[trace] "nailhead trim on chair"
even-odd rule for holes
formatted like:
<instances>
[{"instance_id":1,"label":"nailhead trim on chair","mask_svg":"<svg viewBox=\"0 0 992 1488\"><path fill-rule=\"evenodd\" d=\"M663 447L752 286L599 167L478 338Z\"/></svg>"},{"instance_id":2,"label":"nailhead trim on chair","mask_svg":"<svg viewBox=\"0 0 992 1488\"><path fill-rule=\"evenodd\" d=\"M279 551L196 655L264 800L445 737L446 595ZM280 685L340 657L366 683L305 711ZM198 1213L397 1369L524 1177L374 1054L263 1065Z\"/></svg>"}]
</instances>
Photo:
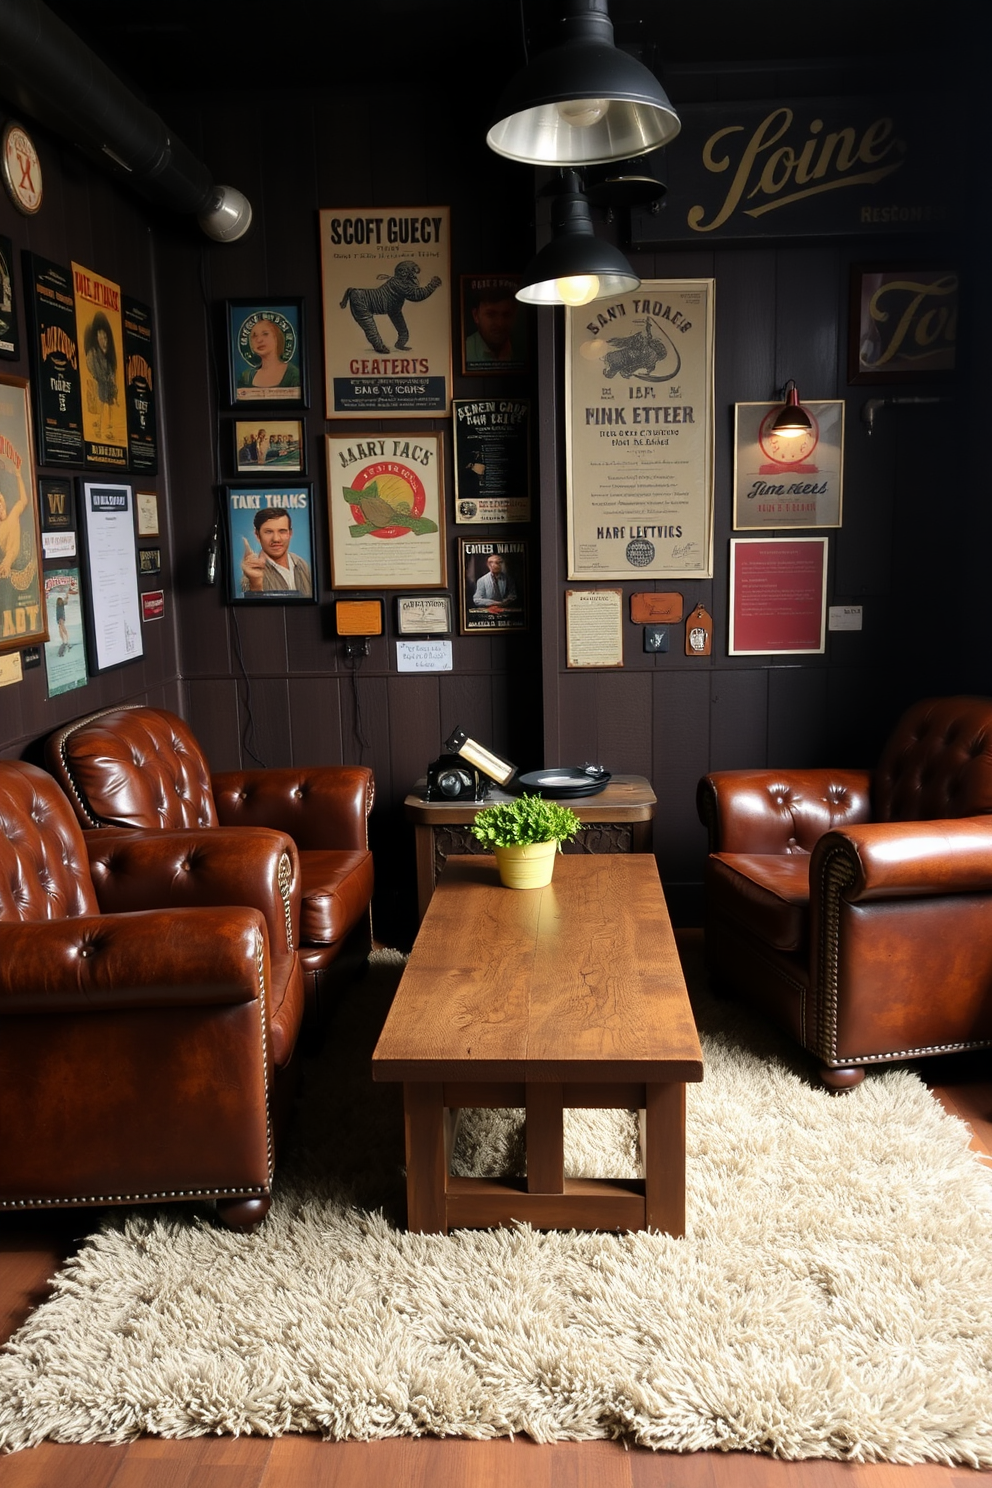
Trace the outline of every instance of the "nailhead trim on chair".
<instances>
[{"instance_id":1,"label":"nailhead trim on chair","mask_svg":"<svg viewBox=\"0 0 992 1488\"><path fill-rule=\"evenodd\" d=\"M829 852L822 866L821 885L820 968L819 973L820 1009L813 1050L825 1063L837 1063L836 1047L838 995L838 959L837 950L839 934L840 898L843 890L854 883L856 875L854 866L844 850L837 848ZM855 1063L854 1059L844 1059L843 1064Z\"/></svg>"},{"instance_id":2,"label":"nailhead trim on chair","mask_svg":"<svg viewBox=\"0 0 992 1488\"><path fill-rule=\"evenodd\" d=\"M291 952L295 949L292 924L290 897L290 890L292 882L292 869L288 854L283 853L280 858L277 871L278 887L283 903L288 948Z\"/></svg>"}]
</instances>

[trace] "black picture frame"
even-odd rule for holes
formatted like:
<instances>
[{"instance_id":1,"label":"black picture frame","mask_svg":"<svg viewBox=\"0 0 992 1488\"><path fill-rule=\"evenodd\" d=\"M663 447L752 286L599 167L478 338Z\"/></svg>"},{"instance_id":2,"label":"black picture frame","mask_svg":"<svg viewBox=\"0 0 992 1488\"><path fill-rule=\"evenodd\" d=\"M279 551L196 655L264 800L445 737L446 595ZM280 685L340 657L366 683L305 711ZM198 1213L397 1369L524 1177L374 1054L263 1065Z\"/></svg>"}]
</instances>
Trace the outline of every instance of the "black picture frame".
<instances>
[{"instance_id":1,"label":"black picture frame","mask_svg":"<svg viewBox=\"0 0 992 1488\"><path fill-rule=\"evenodd\" d=\"M910 384L953 377L956 369L956 337L959 301L959 271L946 261L923 263L893 259L886 263L858 263L851 265L848 346L848 381L850 385Z\"/></svg>"},{"instance_id":2,"label":"black picture frame","mask_svg":"<svg viewBox=\"0 0 992 1488\"><path fill-rule=\"evenodd\" d=\"M14 282L14 251L11 238L0 234L0 357L17 361L20 356L17 309Z\"/></svg>"},{"instance_id":3,"label":"black picture frame","mask_svg":"<svg viewBox=\"0 0 992 1488\"><path fill-rule=\"evenodd\" d=\"M76 500L86 626L87 662L91 677L140 660L144 653L136 550L134 485L109 471L104 478L91 474L78 478Z\"/></svg>"},{"instance_id":4,"label":"black picture frame","mask_svg":"<svg viewBox=\"0 0 992 1488\"><path fill-rule=\"evenodd\" d=\"M230 452L231 468L238 479L268 479L307 473L305 421L301 418L274 418L261 415L251 418L237 418L229 423L231 443Z\"/></svg>"},{"instance_id":5,"label":"black picture frame","mask_svg":"<svg viewBox=\"0 0 992 1488\"><path fill-rule=\"evenodd\" d=\"M309 407L308 372L304 301L302 297L275 296L268 298L250 297L225 300L225 319L229 406L240 410L283 409L287 411ZM273 372L283 365L282 381L270 383L254 381L263 374L264 364L270 364ZM255 330L264 324L273 328L273 333L262 342L263 332Z\"/></svg>"},{"instance_id":6,"label":"black picture frame","mask_svg":"<svg viewBox=\"0 0 992 1488\"><path fill-rule=\"evenodd\" d=\"M461 635L527 630L529 626L528 611L528 541L512 539L459 538L459 566L460 630ZM489 569L489 559L494 556L503 558L503 571L509 586L506 596L502 601L479 599L479 585L485 583Z\"/></svg>"},{"instance_id":7,"label":"black picture frame","mask_svg":"<svg viewBox=\"0 0 992 1488\"><path fill-rule=\"evenodd\" d=\"M259 607L269 605L312 604L317 602L317 588L313 483L305 480L295 483L230 483L222 487L222 502L226 525L227 586L230 603ZM263 568L256 570L263 584L270 582L276 586L253 591L247 587L250 577L242 566L247 558L264 559L265 534L261 533L264 522L255 519L266 512L288 514L291 530L289 552L297 562L290 567L298 588L279 587L280 575ZM298 566L300 561L305 566L302 575Z\"/></svg>"}]
</instances>

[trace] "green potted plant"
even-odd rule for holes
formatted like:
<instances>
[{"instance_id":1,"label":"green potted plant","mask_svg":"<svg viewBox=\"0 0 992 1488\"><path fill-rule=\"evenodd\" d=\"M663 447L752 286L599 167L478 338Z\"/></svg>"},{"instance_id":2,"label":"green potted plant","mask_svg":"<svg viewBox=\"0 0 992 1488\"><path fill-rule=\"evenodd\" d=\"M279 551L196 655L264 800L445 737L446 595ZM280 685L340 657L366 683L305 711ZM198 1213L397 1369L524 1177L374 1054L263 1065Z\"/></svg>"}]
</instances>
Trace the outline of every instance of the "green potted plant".
<instances>
[{"instance_id":1,"label":"green potted plant","mask_svg":"<svg viewBox=\"0 0 992 1488\"><path fill-rule=\"evenodd\" d=\"M572 839L582 824L572 810L540 796L525 794L514 799L485 807L477 813L471 831L477 840L493 850L503 885L514 888L541 887L551 882L555 853L561 851L561 842Z\"/></svg>"}]
</instances>

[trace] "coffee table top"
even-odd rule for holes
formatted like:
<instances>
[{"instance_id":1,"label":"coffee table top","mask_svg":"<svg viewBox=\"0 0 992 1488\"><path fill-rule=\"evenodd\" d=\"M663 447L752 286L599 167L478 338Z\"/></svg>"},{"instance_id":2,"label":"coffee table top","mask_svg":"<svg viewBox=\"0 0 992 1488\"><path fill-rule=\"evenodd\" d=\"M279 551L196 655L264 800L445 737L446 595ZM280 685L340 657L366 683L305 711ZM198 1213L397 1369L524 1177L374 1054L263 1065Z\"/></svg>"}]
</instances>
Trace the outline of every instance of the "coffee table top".
<instances>
[{"instance_id":1,"label":"coffee table top","mask_svg":"<svg viewBox=\"0 0 992 1488\"><path fill-rule=\"evenodd\" d=\"M557 857L552 884L543 889L515 890L502 888L492 856L458 856L447 859L373 1057L373 1077L378 1080L520 1080L558 1082L701 1081L702 1055L654 856L649 854L575 855Z\"/></svg>"},{"instance_id":2,"label":"coffee table top","mask_svg":"<svg viewBox=\"0 0 992 1488\"><path fill-rule=\"evenodd\" d=\"M613 775L603 790L592 795L562 798L561 804L570 807L583 821L588 823L622 821L652 821L657 798L647 778L635 775ZM453 820L470 822L482 806L515 798L513 794L494 788L485 801L457 800L425 800L426 775L416 782L414 791L406 796L404 803L406 817L418 824L447 824Z\"/></svg>"}]
</instances>

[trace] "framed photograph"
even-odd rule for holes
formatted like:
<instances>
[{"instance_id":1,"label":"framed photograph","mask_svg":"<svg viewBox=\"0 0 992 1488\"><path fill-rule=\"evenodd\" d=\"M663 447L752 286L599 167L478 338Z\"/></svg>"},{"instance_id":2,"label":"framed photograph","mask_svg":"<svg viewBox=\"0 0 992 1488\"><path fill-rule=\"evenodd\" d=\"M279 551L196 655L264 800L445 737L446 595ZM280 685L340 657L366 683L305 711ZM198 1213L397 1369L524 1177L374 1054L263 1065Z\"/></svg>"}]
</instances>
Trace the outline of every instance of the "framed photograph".
<instances>
[{"instance_id":1,"label":"framed photograph","mask_svg":"<svg viewBox=\"0 0 992 1488\"><path fill-rule=\"evenodd\" d=\"M143 653L135 542L135 524L133 495L131 485L86 479L81 482L81 529L84 539L84 576L90 669L98 673L138 660Z\"/></svg>"},{"instance_id":2,"label":"framed photograph","mask_svg":"<svg viewBox=\"0 0 992 1488\"><path fill-rule=\"evenodd\" d=\"M313 490L309 482L281 485L230 485L223 488L223 499L227 522L227 540L229 593L231 603L258 605L273 604L316 603L314 547Z\"/></svg>"},{"instance_id":3,"label":"framed photograph","mask_svg":"<svg viewBox=\"0 0 992 1488\"><path fill-rule=\"evenodd\" d=\"M433 418L448 415L452 380L450 236L450 208L428 206L388 208L336 208L319 211L324 340L326 416L329 420L368 417Z\"/></svg>"},{"instance_id":4,"label":"framed photograph","mask_svg":"<svg viewBox=\"0 0 992 1488\"><path fill-rule=\"evenodd\" d=\"M77 346L72 273L68 268L24 250L22 257L26 320L31 359L38 457L42 467L84 466L81 357Z\"/></svg>"},{"instance_id":5,"label":"framed photograph","mask_svg":"<svg viewBox=\"0 0 992 1488\"><path fill-rule=\"evenodd\" d=\"M13 274L13 246L9 237L0 234L0 357L17 360L20 354Z\"/></svg>"},{"instance_id":6,"label":"framed photograph","mask_svg":"<svg viewBox=\"0 0 992 1488\"><path fill-rule=\"evenodd\" d=\"M787 539L731 538L729 655L814 654L825 652L828 537L800 537Z\"/></svg>"},{"instance_id":7,"label":"framed photograph","mask_svg":"<svg viewBox=\"0 0 992 1488\"><path fill-rule=\"evenodd\" d=\"M305 473L304 424L302 420L274 420L255 418L251 420L235 420L231 426L234 442L233 462L238 475L268 476L272 472Z\"/></svg>"},{"instance_id":8,"label":"framed photograph","mask_svg":"<svg viewBox=\"0 0 992 1488\"><path fill-rule=\"evenodd\" d=\"M851 271L848 381L853 384L903 383L955 371L959 280L958 271L950 268L853 265Z\"/></svg>"},{"instance_id":9,"label":"framed photograph","mask_svg":"<svg viewBox=\"0 0 992 1488\"><path fill-rule=\"evenodd\" d=\"M782 403L739 403L735 405L734 472L734 529L816 528L841 526L845 404L843 400L802 402L813 427L805 434L788 438L775 434L772 425L783 407Z\"/></svg>"},{"instance_id":10,"label":"framed photograph","mask_svg":"<svg viewBox=\"0 0 992 1488\"><path fill-rule=\"evenodd\" d=\"M304 333L304 299L283 297L270 300L245 298L226 301L227 350L230 406L307 407L307 363Z\"/></svg>"},{"instance_id":11,"label":"framed photograph","mask_svg":"<svg viewBox=\"0 0 992 1488\"><path fill-rule=\"evenodd\" d=\"M436 434L391 436L357 434L346 437L327 436L328 495L333 589L440 588L446 584L441 436Z\"/></svg>"},{"instance_id":12,"label":"framed photograph","mask_svg":"<svg viewBox=\"0 0 992 1488\"><path fill-rule=\"evenodd\" d=\"M645 280L636 291L566 310L566 380L567 578L591 581L710 577L712 573L714 466L714 279Z\"/></svg>"},{"instance_id":13,"label":"framed photograph","mask_svg":"<svg viewBox=\"0 0 992 1488\"><path fill-rule=\"evenodd\" d=\"M523 541L459 539L460 623L462 634L526 629L528 625L527 594L527 543Z\"/></svg>"},{"instance_id":14,"label":"framed photograph","mask_svg":"<svg viewBox=\"0 0 992 1488\"><path fill-rule=\"evenodd\" d=\"M79 569L75 566L47 570L43 573L47 610L50 617L51 638L45 643L44 653L49 698L86 685L88 679L85 639L85 626L81 601Z\"/></svg>"},{"instance_id":15,"label":"framed photograph","mask_svg":"<svg viewBox=\"0 0 992 1488\"><path fill-rule=\"evenodd\" d=\"M452 627L452 611L451 600L448 595L415 595L411 596L398 596L396 600L396 617L398 634L405 636L419 636L436 634L445 635L450 634Z\"/></svg>"},{"instance_id":16,"label":"framed photograph","mask_svg":"<svg viewBox=\"0 0 992 1488\"><path fill-rule=\"evenodd\" d=\"M525 399L452 400L455 485L455 521L459 524L485 524L527 522L531 518L530 402Z\"/></svg>"},{"instance_id":17,"label":"framed photograph","mask_svg":"<svg viewBox=\"0 0 992 1488\"><path fill-rule=\"evenodd\" d=\"M41 580L41 539L36 487L28 380L0 373L0 653L19 650L47 639L48 632Z\"/></svg>"},{"instance_id":18,"label":"framed photograph","mask_svg":"<svg viewBox=\"0 0 992 1488\"><path fill-rule=\"evenodd\" d=\"M478 274L460 276L462 373L467 376L478 375L521 374L529 369L529 316L527 306L515 298L523 277L518 274Z\"/></svg>"},{"instance_id":19,"label":"framed photograph","mask_svg":"<svg viewBox=\"0 0 992 1488\"><path fill-rule=\"evenodd\" d=\"M115 282L73 261L71 265L75 305L76 339L80 354L84 459L86 465L126 471L129 464L127 400L124 387L125 357L120 287Z\"/></svg>"}]
</instances>

